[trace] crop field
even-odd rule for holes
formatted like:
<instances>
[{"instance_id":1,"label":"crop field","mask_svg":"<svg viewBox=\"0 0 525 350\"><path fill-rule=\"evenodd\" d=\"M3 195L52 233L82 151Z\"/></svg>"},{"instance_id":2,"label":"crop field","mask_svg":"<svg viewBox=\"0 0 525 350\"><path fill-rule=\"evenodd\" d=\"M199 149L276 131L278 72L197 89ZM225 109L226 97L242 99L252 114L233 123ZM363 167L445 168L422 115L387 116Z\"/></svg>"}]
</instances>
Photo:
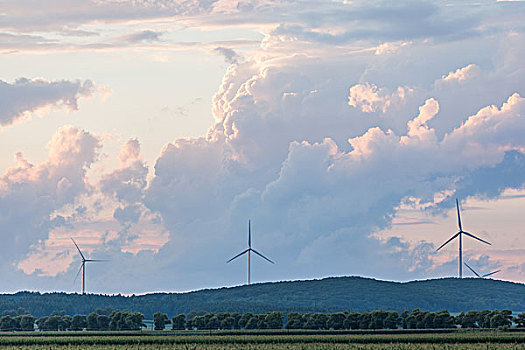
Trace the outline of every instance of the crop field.
<instances>
[{"instance_id":1,"label":"crop field","mask_svg":"<svg viewBox=\"0 0 525 350\"><path fill-rule=\"evenodd\" d=\"M409 349L525 349L525 332L459 332L440 334L425 333L417 334L345 334L306 334L294 335L280 334L264 335L244 334L228 335L214 334L210 335L205 333L186 335L180 332L172 332L112 333L105 335L98 333L91 334L87 332L70 335L66 333L37 333L30 334L4 333L0 335L0 348L5 349L112 349L210 349L214 350L225 349L335 349L396 349L400 350Z\"/></svg>"}]
</instances>

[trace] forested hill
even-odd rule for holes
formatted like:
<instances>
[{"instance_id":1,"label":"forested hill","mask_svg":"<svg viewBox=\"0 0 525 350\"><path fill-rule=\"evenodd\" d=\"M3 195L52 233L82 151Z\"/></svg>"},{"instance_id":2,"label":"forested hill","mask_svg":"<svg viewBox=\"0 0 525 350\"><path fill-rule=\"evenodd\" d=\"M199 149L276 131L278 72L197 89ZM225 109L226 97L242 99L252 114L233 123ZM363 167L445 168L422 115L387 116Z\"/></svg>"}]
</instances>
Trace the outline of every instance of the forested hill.
<instances>
[{"instance_id":1,"label":"forested hill","mask_svg":"<svg viewBox=\"0 0 525 350\"><path fill-rule=\"evenodd\" d=\"M22 308L33 315L39 317L63 311L67 314L88 314L95 310L109 307L115 310L125 310L142 312L148 317L159 311L172 316L193 311L256 313L279 311L286 313L294 311L301 312L369 311L378 309L402 311L418 308L429 311L447 310L453 312L490 309L510 309L516 312L525 311L525 284L514 283L488 279L465 279L461 280L453 278L418 281L403 283L383 281L358 277L336 277L315 280L265 283L227 288L202 290L188 293L159 293L136 296L81 295L77 294L20 292L15 294L0 294L0 311Z\"/></svg>"}]
</instances>

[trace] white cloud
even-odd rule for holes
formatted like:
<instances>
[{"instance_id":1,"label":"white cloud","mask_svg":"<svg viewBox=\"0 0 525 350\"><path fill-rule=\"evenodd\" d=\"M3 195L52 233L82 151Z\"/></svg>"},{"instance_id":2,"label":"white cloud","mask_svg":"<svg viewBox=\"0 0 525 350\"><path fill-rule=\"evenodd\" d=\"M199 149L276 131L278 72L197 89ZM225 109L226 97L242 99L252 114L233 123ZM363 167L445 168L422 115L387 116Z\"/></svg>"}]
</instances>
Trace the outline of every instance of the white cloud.
<instances>
[{"instance_id":1,"label":"white cloud","mask_svg":"<svg viewBox=\"0 0 525 350\"><path fill-rule=\"evenodd\" d=\"M478 77L480 74L480 68L474 64L470 64L462 68L458 68L455 72L451 72L447 75L442 76L441 82L456 82L460 83L466 80L472 79Z\"/></svg>"},{"instance_id":2,"label":"white cloud","mask_svg":"<svg viewBox=\"0 0 525 350\"><path fill-rule=\"evenodd\" d=\"M155 26L164 27L166 22L175 21L187 27L214 31L228 27L254 28L286 42L296 41L332 45L361 44L372 42L378 53L389 52L397 43L421 40L452 41L492 34L509 25L498 23L502 27L480 25L485 21L493 21L494 13L516 16L516 22L523 13L522 8L514 8L490 1L482 1L474 12L471 4L455 4L451 6L441 6L428 1L405 0L394 3L385 0L372 2L362 0L346 3L336 0L310 0L306 1L288 0L260 0L238 1L223 0L177 1L103 1L59 0L50 4L32 3L32 7L21 1L9 0L3 3L4 20L0 28L4 36L16 35L14 42L2 44L4 50L84 50L125 48L130 45L138 45L137 40L115 41L110 35L115 30L106 30L105 24L117 29L125 38L151 42L159 38ZM180 49L184 42L173 42L171 49ZM167 50L169 39L161 46ZM178 31L180 27L170 27L170 31Z\"/></svg>"},{"instance_id":3,"label":"white cloud","mask_svg":"<svg viewBox=\"0 0 525 350\"><path fill-rule=\"evenodd\" d=\"M31 79L21 78L12 83L8 83L0 80L0 126L7 126L25 118L30 118L32 114L40 114L45 113L45 110L51 108L65 108L72 111L78 109L78 100L83 97L91 97L97 90L96 86L91 80L81 81L68 81L64 80L60 81L49 81L42 79Z\"/></svg>"},{"instance_id":4,"label":"white cloud","mask_svg":"<svg viewBox=\"0 0 525 350\"><path fill-rule=\"evenodd\" d=\"M353 107L358 108L367 113L378 112L386 113L390 109L403 104L407 94L410 94L413 90L408 87L399 87L393 92L389 94L385 89L379 88L374 84L366 83L364 84L358 84L351 87L349 95L349 105Z\"/></svg>"},{"instance_id":5,"label":"white cloud","mask_svg":"<svg viewBox=\"0 0 525 350\"><path fill-rule=\"evenodd\" d=\"M100 146L100 140L89 133L70 126L66 126L59 129L48 145L48 158L45 162L34 165L23 159L21 155L17 154L18 165L9 169L0 176L0 230L4 244L2 254L9 263L23 255L30 247L47 238L48 230L61 223L60 218L52 218L52 213L63 206L72 203L83 193L89 192L90 187L86 179L86 171L97 158L97 152Z\"/></svg>"},{"instance_id":6,"label":"white cloud","mask_svg":"<svg viewBox=\"0 0 525 350\"><path fill-rule=\"evenodd\" d=\"M396 246L369 236L375 230L389 226L395 209L404 198L412 196L431 208L438 204L433 202L436 193L454 194L455 183L475 170L498 165L509 150L521 150L524 145L517 135L525 132L523 122L523 98L512 94L501 107L484 107L470 117L460 116L465 122L448 131L440 127L441 137L431 124L450 113L447 102L444 116L437 98L427 98L412 119L406 116L414 100L441 91L417 89L418 93L408 96L406 104L401 104L394 116L404 115L404 127L397 132L386 128L391 121L368 116L361 110L336 108L344 99L340 92L346 90L330 72L317 76L318 69L326 67L322 59L316 63L300 57L291 57L286 60L252 61L230 68L215 99L214 112L217 124L209 130L207 138L178 140L166 147L157 162L155 177L146 195L148 206L162 214L167 223L187 246L197 249L200 233L220 224L207 239L216 248L226 239L236 242L241 236L228 232L250 217L263 235L257 237L258 242L284 265L294 267L295 276L314 275L357 273L389 278L421 277L444 272L445 267L434 270L432 244L424 241L412 247L399 240ZM221 258L219 253L206 248L200 257L187 256L169 242L161 251L161 255L177 252L178 256L169 257L172 264L185 260ZM512 186L508 179L499 178L499 187ZM483 188L473 187L468 190L470 195L481 193ZM450 197L439 200L440 205L451 205ZM337 269L345 262L351 261L354 267ZM265 268L263 277L271 275L270 268ZM401 273L394 261L402 263ZM344 134L351 147L346 148ZM516 182L525 180L516 174Z\"/></svg>"},{"instance_id":7,"label":"white cloud","mask_svg":"<svg viewBox=\"0 0 525 350\"><path fill-rule=\"evenodd\" d=\"M0 217L3 232L11 230L20 218L28 239L13 251L25 253L33 241L42 240L18 266L28 273L39 273L28 264L44 256L71 264L71 257L53 253L51 241L73 234L91 239L91 251L106 254L116 263L101 274L100 291L138 292L152 289L189 289L239 283L243 264L224 266L223 262L245 244L247 219L252 219L255 246L278 262L278 266L253 265L255 280L306 278L337 274L358 274L393 279L405 279L443 274L453 260L433 256L433 243L420 238L374 237L374 233L391 225L393 216L402 202L415 202L429 212L451 208L453 195L498 197L505 188L522 188L524 181L524 73L521 17L505 18L509 10L503 7L496 17L493 3L484 2L473 10L466 5L441 6L430 2L310 2L298 9L296 1L254 2L150 2L106 1L94 3L77 3L56 23L34 20L41 30L82 23L117 23L192 13L185 23L213 26L246 24L265 27L262 46L228 68L213 101L214 123L203 137L174 139L161 150L152 179L148 182L148 168L141 157L139 141L132 138L122 146L119 168L100 174L101 182L89 185L84 174L100 146L85 144L89 137L74 137L81 132L62 128L52 143L48 161L35 167L19 156L19 166L8 171L0 181L0 204L21 207L26 198L31 204L21 218ZM11 24L22 32L30 29L29 20L43 16L36 9L23 22ZM67 272L47 269L42 274L72 273L72 267ZM76 176L52 176L48 182L43 180L58 171ZM19 7L10 1L9 11L19 11ZM218 50L233 59L232 51Z\"/></svg>"},{"instance_id":8,"label":"white cloud","mask_svg":"<svg viewBox=\"0 0 525 350\"><path fill-rule=\"evenodd\" d=\"M66 189L70 195L66 200L55 200L54 204L41 213L38 237L33 233L24 237L28 246L20 246L17 254L24 257L16 262L16 267L27 274L35 274L42 277L71 276L78 268L76 262L77 254L75 249L69 238L74 237L86 254L95 255L99 258L112 258L112 265L104 267L107 275L97 283L106 283L110 276L133 266L137 272L152 263L150 252L156 252L168 239L169 234L165 229L161 218L146 208L142 203L148 170L142 160L139 142L135 139L130 139L122 145L119 168L102 175L100 182L94 185L87 182L85 171L96 156L95 152L102 146L101 140L84 132L84 138L79 137L83 132L70 126L60 130L49 144L50 150L48 161L36 167L41 169L62 168L69 173L81 172L84 188L77 188L73 194L74 177L63 178L56 182L55 198L60 199L64 179L66 179ZM16 185L10 183L5 189L5 198L17 197ZM35 171L40 174L42 170L37 170L30 166L16 171L30 177ZM134 256L138 259L132 264L128 261L126 267L121 260L128 256ZM34 216L33 207L28 207L27 216ZM89 147L89 140L96 140L96 146ZM4 229L8 228L9 222L0 222ZM37 228L28 224L28 230ZM86 164L82 168L77 164ZM62 285L69 285L63 280ZM37 178L32 182L39 182Z\"/></svg>"}]
</instances>

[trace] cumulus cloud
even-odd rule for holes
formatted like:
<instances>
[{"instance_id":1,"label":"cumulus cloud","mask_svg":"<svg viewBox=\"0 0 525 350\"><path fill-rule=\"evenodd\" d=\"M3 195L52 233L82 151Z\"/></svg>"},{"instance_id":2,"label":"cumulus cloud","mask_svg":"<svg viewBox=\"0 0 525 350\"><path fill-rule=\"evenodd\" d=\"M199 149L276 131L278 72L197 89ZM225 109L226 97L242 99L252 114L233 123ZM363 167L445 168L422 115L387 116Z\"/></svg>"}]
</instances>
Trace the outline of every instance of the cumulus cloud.
<instances>
[{"instance_id":1,"label":"cumulus cloud","mask_svg":"<svg viewBox=\"0 0 525 350\"><path fill-rule=\"evenodd\" d=\"M140 145L137 139L129 139L123 146L119 158L121 167L107 174L104 174L100 181L101 191L111 196L120 201L130 203L135 203L140 201L144 190L147 184L146 178L148 173L148 169L143 162L140 156Z\"/></svg>"},{"instance_id":2,"label":"cumulus cloud","mask_svg":"<svg viewBox=\"0 0 525 350\"><path fill-rule=\"evenodd\" d=\"M0 178L0 223L2 238L5 243L2 255L9 261L25 253L30 247L47 238L49 230L56 226L61 224L61 219L52 215L54 211L68 204L74 203L76 198L89 191L89 185L86 179L86 171L97 158L97 153L100 146L100 140L96 137L85 131L70 126L66 126L59 129L48 144L48 157L46 161L35 165L24 159L21 154L17 154L18 165L7 170Z\"/></svg>"},{"instance_id":3,"label":"cumulus cloud","mask_svg":"<svg viewBox=\"0 0 525 350\"><path fill-rule=\"evenodd\" d=\"M76 234L93 238L122 270L103 272L106 291L147 291L152 284L159 289L187 289L239 283L244 277L244 264L232 264L227 271L221 263L246 244L246 220L251 219L255 246L278 262L278 267L253 264L255 280L296 279L355 273L394 280L444 275L456 262L437 260L432 242L404 237L375 238L374 233L389 226L401 202L412 201L429 211L453 207L454 196L498 196L504 188L523 188L524 100L523 38L520 16L502 20L509 10L484 1L475 13L465 5L442 6L425 2L310 2L284 19L285 9L298 8L295 1L191 2L138 2L135 9L126 1L88 3L89 20L101 17L102 10L122 8L122 12L109 11L102 19L108 22L138 18L153 18L173 9L169 6L187 6L195 23L216 24L269 23L261 47L229 66L212 101L214 123L202 137L174 139L161 150L150 182L138 140L130 139L122 147L119 167L103 174L98 184L79 186L74 177L52 181L53 195L62 200L38 216L44 223L40 236ZM67 150L82 148L83 142L67 142L68 136L61 136L51 143L59 150L51 152L46 166L78 169L81 155L69 159ZM9 174L36 178L47 171L34 172L30 163L19 156L19 166ZM0 183L5 197L18 192L18 187L6 181ZM63 22L76 23L75 10ZM232 51L216 51L233 57ZM494 7L502 11L494 18ZM138 278L124 279L136 272Z\"/></svg>"},{"instance_id":4,"label":"cumulus cloud","mask_svg":"<svg viewBox=\"0 0 525 350\"><path fill-rule=\"evenodd\" d=\"M46 208L41 208L40 222L35 223L27 222L27 231L32 230L31 234L25 233L23 237L25 245L20 244L12 256L6 256L13 261L17 255L16 267L25 273L48 278L60 275L70 279L68 283L61 280L61 285L69 286L78 268L75 262L78 255L69 238L73 236L85 254L99 258L112 258L111 267L106 267L97 282L92 282L92 287L100 286L112 279L122 280L113 275L131 268L137 272L152 263L152 252L156 252L167 240L169 235L160 217L146 208L142 202L148 168L143 162L140 153L140 145L137 139L130 139L122 145L120 157L120 167L104 174L98 183L90 184L86 176L86 171L96 158L96 154L102 145L101 139L71 127L66 127L61 129L49 144L50 151L47 163L33 166L25 162L19 167L8 171L10 183L5 182L4 193L5 200L17 197L17 184L24 182L19 179L14 183L12 173L18 173L34 177L34 173L46 173L55 168L65 169L69 173L77 173L77 177L71 176L56 180L48 187L56 187L55 199L49 198L51 202ZM26 215L36 219L35 207L28 205ZM68 191L68 197L60 201L62 188ZM0 222L5 233L10 224L9 221ZM78 177L82 177L83 187L75 184ZM23 212L14 205L12 209L19 213ZM129 261L130 256L136 256L136 262ZM24 234L18 227L17 236ZM36 179L32 182L43 182ZM42 203L34 203L41 207ZM95 143L90 146L90 141Z\"/></svg>"},{"instance_id":5,"label":"cumulus cloud","mask_svg":"<svg viewBox=\"0 0 525 350\"><path fill-rule=\"evenodd\" d=\"M214 242L227 238L236 239L228 231L250 216L265 236L257 238L265 248L270 245L283 264L294 266L302 272L301 265L315 269L317 275L374 271L374 276L403 279L409 274L420 277L443 273L447 265L435 269L432 256L433 244L426 241L411 247L400 239L381 241L369 235L375 231L389 226L396 207L406 197L413 196L433 207L436 193L471 195L483 194L482 186L473 186L462 193L461 181L477 170L507 168L505 160L512 152L520 152L524 145L517 135L525 132L523 123L524 99L518 94L510 95L501 106L485 106L469 117L463 116L464 122L440 135L431 124L442 116L440 104L436 98L429 98L420 105L418 114L405 119L404 130L396 132L387 128L389 121L378 118L366 124L378 123L359 132L361 119L351 109L341 110L332 107L328 114L322 112L324 104L334 95L338 88L343 89L332 75L331 81L335 83L326 95L326 87L316 75L315 65L308 66L309 61L292 58L288 63L272 61L262 67L247 62L229 70L215 99L214 111L217 123L205 137L197 139L180 139L167 146L157 161L155 176L146 194L146 202L151 209L160 212L174 232L184 232L186 244L195 244L192 237L211 225L225 225L208 238ZM508 189L509 184L505 178L493 178L493 185ZM179 251L172 244L168 243L160 253ZM430 92L418 92L407 99L419 99ZM407 105L401 106L397 114L407 114ZM207 212L207 221L201 222L201 212ZM517 175L514 179L522 185L525 179ZM451 206L453 201L445 200L440 204ZM185 254L179 252L182 259L192 259ZM348 140L349 148L345 147L344 134ZM401 263L402 273L395 272L399 267ZM304 69L295 70L297 64Z\"/></svg>"},{"instance_id":6,"label":"cumulus cloud","mask_svg":"<svg viewBox=\"0 0 525 350\"><path fill-rule=\"evenodd\" d=\"M395 91L390 94L382 88L378 88L375 84L366 83L364 84L358 84L351 87L349 94L349 105L353 107L361 109L362 112L370 113L379 111L385 114L390 108L394 108L398 105L403 104L406 95L411 93L413 89L406 87L398 87Z\"/></svg>"},{"instance_id":7,"label":"cumulus cloud","mask_svg":"<svg viewBox=\"0 0 525 350\"><path fill-rule=\"evenodd\" d=\"M470 64L462 68L458 68L455 72L451 72L447 75L443 75L441 79L442 82L456 82L460 83L466 80L475 78L480 75L480 68L474 64Z\"/></svg>"},{"instance_id":8,"label":"cumulus cloud","mask_svg":"<svg viewBox=\"0 0 525 350\"><path fill-rule=\"evenodd\" d=\"M78 110L78 100L83 97L91 97L97 89L94 83L90 80L82 81L68 81L64 80L60 81L49 81L42 79L33 79L21 78L12 83L0 81L0 125L5 126L10 125L19 120L34 113L53 107L58 108L65 108L69 110Z\"/></svg>"}]
</instances>

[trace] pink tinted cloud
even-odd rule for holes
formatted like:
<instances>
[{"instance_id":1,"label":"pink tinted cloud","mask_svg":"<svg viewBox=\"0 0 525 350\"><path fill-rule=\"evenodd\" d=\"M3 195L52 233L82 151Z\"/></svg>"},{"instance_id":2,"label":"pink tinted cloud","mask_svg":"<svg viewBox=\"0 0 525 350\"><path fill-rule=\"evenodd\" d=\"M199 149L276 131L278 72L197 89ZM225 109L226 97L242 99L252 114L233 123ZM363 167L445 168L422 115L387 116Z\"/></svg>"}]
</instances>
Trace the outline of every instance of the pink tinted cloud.
<instances>
[{"instance_id":1,"label":"pink tinted cloud","mask_svg":"<svg viewBox=\"0 0 525 350\"><path fill-rule=\"evenodd\" d=\"M57 81L49 81L42 79L33 79L21 78L12 83L0 81L0 126L8 126L25 118L30 119L33 114L41 114L45 113L52 108L62 108L73 111L78 109L78 99L91 97L98 89L94 83L90 80L80 81L69 81L65 80Z\"/></svg>"}]
</instances>

